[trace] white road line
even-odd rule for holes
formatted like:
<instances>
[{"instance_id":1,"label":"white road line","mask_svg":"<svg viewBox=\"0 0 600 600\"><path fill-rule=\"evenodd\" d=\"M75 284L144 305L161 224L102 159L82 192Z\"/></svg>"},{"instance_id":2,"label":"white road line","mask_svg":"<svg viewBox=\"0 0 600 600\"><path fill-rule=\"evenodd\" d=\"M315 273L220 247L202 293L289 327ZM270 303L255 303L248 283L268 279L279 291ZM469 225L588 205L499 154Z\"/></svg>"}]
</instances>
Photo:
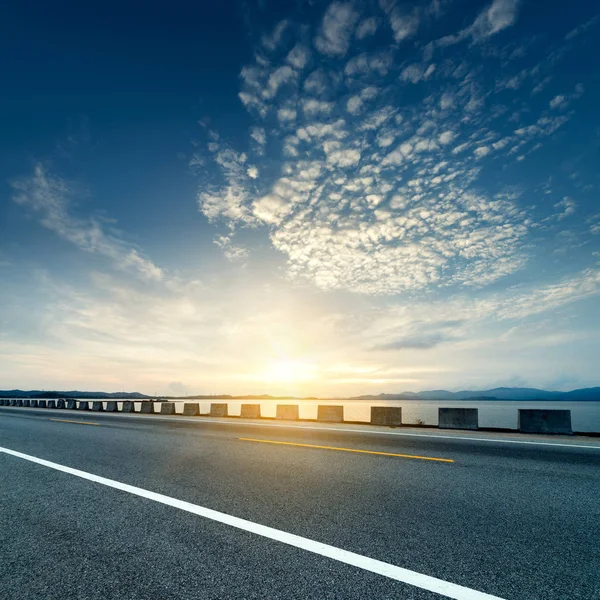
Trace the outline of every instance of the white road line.
<instances>
[{"instance_id":1,"label":"white road line","mask_svg":"<svg viewBox=\"0 0 600 600\"><path fill-rule=\"evenodd\" d=\"M290 533L236 517L191 503L62 465L6 448L0 447L0 452L87 480L163 504L273 540L319 555L401 582L457 600L502 600L501 598L390 564Z\"/></svg>"}]
</instances>

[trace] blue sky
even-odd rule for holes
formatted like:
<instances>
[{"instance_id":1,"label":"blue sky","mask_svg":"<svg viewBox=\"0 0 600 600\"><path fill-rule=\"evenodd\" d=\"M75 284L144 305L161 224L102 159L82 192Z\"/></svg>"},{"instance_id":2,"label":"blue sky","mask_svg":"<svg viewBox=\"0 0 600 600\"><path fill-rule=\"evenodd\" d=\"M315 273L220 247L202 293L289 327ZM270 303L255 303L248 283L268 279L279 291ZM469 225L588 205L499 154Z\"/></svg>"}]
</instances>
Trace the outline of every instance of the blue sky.
<instances>
[{"instance_id":1,"label":"blue sky","mask_svg":"<svg viewBox=\"0 0 600 600\"><path fill-rule=\"evenodd\" d=\"M159 8L128 1L97 6L29 2L3 7L0 22L4 91L0 99L0 388L137 390L149 393L280 393L330 395L521 385L561 389L598 385L597 357L600 353L600 118L600 7L597 3L520 0L458 0L322 2L170 3Z\"/></svg>"}]
</instances>

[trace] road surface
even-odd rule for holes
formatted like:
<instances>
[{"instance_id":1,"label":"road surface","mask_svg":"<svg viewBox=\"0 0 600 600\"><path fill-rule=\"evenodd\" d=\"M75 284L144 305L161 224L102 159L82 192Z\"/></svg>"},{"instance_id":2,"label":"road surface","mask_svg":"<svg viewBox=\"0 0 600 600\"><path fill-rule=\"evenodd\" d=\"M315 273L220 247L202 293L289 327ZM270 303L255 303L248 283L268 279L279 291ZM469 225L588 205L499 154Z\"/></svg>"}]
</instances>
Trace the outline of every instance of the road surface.
<instances>
[{"instance_id":1,"label":"road surface","mask_svg":"<svg viewBox=\"0 0 600 600\"><path fill-rule=\"evenodd\" d=\"M549 437L302 424L94 413L90 412L1 407L0 418L0 597L8 599L261 599L436 599L447 597L474 600L495 597L510 600L600 600L600 439Z\"/></svg>"}]
</instances>

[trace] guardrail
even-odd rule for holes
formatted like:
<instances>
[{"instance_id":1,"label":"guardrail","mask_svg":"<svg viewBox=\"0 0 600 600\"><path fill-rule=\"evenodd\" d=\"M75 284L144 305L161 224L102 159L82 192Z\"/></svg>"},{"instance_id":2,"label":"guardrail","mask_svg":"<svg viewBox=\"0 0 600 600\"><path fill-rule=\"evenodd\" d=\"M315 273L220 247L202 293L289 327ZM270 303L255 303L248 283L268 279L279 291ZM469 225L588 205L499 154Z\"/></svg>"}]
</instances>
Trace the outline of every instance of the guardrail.
<instances>
[{"instance_id":1,"label":"guardrail","mask_svg":"<svg viewBox=\"0 0 600 600\"><path fill-rule=\"evenodd\" d=\"M214 402L101 400L55 399L14 399L0 399L0 406L39 408L50 410L68 409L72 410L171 415L194 417L296 420L330 423L358 423L394 427L409 426L438 427L442 429L519 431L528 433L561 434L600 434L600 402L540 402L492 401L402 401L390 403L362 403L358 401L265 401L261 402L227 401Z\"/></svg>"}]
</instances>

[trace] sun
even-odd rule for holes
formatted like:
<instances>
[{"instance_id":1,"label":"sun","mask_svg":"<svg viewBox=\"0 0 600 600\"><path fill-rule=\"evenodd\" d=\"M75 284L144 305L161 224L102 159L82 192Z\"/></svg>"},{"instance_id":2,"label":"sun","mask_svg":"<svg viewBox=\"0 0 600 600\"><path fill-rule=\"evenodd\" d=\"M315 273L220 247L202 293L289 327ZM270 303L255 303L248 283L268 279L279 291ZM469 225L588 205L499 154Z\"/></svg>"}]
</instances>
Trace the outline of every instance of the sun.
<instances>
[{"instance_id":1,"label":"sun","mask_svg":"<svg viewBox=\"0 0 600 600\"><path fill-rule=\"evenodd\" d=\"M273 363L264 371L264 379L268 381L279 382L292 382L308 380L313 378L316 370L314 366L302 361L291 361L287 360Z\"/></svg>"}]
</instances>

